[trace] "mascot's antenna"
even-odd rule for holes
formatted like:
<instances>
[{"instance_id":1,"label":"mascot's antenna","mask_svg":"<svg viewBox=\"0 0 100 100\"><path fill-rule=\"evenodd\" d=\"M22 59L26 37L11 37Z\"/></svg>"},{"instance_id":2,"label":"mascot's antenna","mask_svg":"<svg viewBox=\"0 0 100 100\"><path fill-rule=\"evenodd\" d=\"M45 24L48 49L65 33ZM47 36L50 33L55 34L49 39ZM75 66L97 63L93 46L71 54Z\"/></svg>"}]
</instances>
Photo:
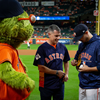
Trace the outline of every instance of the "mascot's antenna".
<instances>
[{"instance_id":1,"label":"mascot's antenna","mask_svg":"<svg viewBox=\"0 0 100 100\"><path fill-rule=\"evenodd\" d=\"M36 19L35 15L31 14L30 13L29 18L18 18L18 21L23 20L28 20L32 23L35 23Z\"/></svg>"}]
</instances>

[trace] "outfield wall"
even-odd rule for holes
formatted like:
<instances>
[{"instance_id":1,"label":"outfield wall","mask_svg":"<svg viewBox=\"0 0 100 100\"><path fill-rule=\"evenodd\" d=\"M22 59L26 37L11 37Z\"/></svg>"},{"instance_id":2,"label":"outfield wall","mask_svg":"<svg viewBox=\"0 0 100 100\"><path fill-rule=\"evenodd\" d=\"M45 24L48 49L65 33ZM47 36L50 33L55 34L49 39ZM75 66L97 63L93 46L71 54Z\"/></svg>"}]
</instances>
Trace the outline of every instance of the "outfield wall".
<instances>
[{"instance_id":1,"label":"outfield wall","mask_svg":"<svg viewBox=\"0 0 100 100\"><path fill-rule=\"evenodd\" d=\"M32 44L42 44L47 41L48 41L48 38L31 38L30 40L29 38L29 43ZM74 44L72 40L72 38L62 38L58 40L60 41L59 42L63 44ZM24 41L25 45L27 42L28 41Z\"/></svg>"},{"instance_id":2,"label":"outfield wall","mask_svg":"<svg viewBox=\"0 0 100 100\"><path fill-rule=\"evenodd\" d=\"M32 44L42 44L48 40L48 38L31 38L30 40L29 38L29 43ZM73 38L62 38L58 40L60 41L58 42L65 44L73 44L72 39ZM24 42L27 43L27 41Z\"/></svg>"}]
</instances>

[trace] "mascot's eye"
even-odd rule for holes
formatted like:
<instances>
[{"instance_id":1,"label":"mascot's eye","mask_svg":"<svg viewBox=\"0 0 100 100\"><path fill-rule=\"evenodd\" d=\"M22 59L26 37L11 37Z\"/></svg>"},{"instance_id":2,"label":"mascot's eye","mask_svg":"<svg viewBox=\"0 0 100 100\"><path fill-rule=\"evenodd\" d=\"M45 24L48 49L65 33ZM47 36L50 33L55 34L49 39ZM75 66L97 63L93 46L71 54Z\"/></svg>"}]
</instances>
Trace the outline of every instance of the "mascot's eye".
<instances>
[{"instance_id":1,"label":"mascot's eye","mask_svg":"<svg viewBox=\"0 0 100 100\"><path fill-rule=\"evenodd\" d=\"M18 18L18 21L23 20L28 20L32 23L35 23L36 19L36 17L32 14L30 14L29 18Z\"/></svg>"}]
</instances>

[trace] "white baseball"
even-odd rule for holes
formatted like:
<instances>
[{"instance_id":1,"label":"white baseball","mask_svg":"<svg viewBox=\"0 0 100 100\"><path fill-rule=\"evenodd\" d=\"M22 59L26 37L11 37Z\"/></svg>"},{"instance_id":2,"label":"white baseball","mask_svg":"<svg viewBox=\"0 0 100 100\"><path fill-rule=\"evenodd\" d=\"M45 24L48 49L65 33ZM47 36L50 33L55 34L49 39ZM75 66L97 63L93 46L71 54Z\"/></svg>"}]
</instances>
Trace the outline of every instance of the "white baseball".
<instances>
[{"instance_id":1,"label":"white baseball","mask_svg":"<svg viewBox=\"0 0 100 100\"><path fill-rule=\"evenodd\" d=\"M31 15L31 20L32 22L36 21L36 17L33 15L32 17Z\"/></svg>"},{"instance_id":2,"label":"white baseball","mask_svg":"<svg viewBox=\"0 0 100 100\"><path fill-rule=\"evenodd\" d=\"M80 68L84 67L82 66L84 65L80 65Z\"/></svg>"}]
</instances>

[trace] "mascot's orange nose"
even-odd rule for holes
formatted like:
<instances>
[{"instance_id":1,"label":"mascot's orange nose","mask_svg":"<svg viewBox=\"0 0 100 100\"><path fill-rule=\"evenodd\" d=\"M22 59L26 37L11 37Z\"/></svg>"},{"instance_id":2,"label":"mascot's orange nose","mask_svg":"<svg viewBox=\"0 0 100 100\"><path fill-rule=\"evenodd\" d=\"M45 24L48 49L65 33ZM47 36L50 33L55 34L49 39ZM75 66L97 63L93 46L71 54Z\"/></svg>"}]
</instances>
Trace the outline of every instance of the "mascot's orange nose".
<instances>
[{"instance_id":1,"label":"mascot's orange nose","mask_svg":"<svg viewBox=\"0 0 100 100\"><path fill-rule=\"evenodd\" d=\"M36 19L35 15L31 14L30 13L29 18L18 18L18 21L23 20L28 20L32 23L35 23Z\"/></svg>"}]
</instances>

